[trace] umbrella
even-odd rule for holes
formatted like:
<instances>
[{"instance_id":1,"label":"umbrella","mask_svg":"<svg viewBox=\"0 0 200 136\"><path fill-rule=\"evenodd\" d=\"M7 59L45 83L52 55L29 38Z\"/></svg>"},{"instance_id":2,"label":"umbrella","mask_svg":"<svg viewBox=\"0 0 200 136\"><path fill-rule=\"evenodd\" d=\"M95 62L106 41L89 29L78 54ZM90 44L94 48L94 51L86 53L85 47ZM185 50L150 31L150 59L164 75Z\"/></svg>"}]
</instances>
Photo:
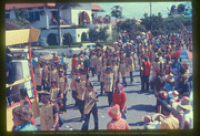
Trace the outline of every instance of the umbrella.
<instances>
[{"instance_id":1,"label":"umbrella","mask_svg":"<svg viewBox=\"0 0 200 136\"><path fill-rule=\"evenodd\" d=\"M192 53L186 50L180 50L178 51L172 55L172 58L178 58L183 59L187 59L191 60L192 58Z\"/></svg>"}]
</instances>

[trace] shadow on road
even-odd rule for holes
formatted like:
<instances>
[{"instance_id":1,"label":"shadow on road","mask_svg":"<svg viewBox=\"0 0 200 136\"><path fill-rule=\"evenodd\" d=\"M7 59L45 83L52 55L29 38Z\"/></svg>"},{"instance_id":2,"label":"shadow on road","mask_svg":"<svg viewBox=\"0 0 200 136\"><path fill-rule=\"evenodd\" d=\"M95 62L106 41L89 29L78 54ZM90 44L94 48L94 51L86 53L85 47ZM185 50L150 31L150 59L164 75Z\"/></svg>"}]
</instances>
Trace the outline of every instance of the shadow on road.
<instances>
[{"instance_id":1,"label":"shadow on road","mask_svg":"<svg viewBox=\"0 0 200 136\"><path fill-rule=\"evenodd\" d=\"M98 106L98 109L101 109L109 107L108 105L104 105L102 106Z\"/></svg>"},{"instance_id":2,"label":"shadow on road","mask_svg":"<svg viewBox=\"0 0 200 136\"><path fill-rule=\"evenodd\" d=\"M142 120L141 122L133 123L129 123L129 126L143 126L144 124L144 122Z\"/></svg>"},{"instance_id":3,"label":"shadow on road","mask_svg":"<svg viewBox=\"0 0 200 136\"><path fill-rule=\"evenodd\" d=\"M137 105L134 105L129 108L126 109L131 110L135 110L142 111L151 112L155 112L155 106L151 105L146 105L141 104Z\"/></svg>"},{"instance_id":4,"label":"shadow on road","mask_svg":"<svg viewBox=\"0 0 200 136\"><path fill-rule=\"evenodd\" d=\"M80 122L80 119L82 118L78 117L76 118L69 119L67 120L63 119L64 124L65 123L68 123L71 122L69 123L74 122Z\"/></svg>"}]
</instances>

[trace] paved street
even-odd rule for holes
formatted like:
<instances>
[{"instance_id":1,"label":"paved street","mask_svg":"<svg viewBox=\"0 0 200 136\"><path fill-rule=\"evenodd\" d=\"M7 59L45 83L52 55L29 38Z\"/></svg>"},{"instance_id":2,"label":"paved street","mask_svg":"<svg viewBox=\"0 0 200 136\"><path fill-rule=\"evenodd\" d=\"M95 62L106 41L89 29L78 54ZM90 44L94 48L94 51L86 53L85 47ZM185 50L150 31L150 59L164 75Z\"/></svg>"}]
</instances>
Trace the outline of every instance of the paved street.
<instances>
[{"instance_id":1,"label":"paved street","mask_svg":"<svg viewBox=\"0 0 200 136\"><path fill-rule=\"evenodd\" d=\"M127 108L128 110L127 121L130 126L131 130L132 129L142 128L144 124L142 120L142 117L146 115L153 115L155 112L156 99L152 91L146 92L142 92L140 91L141 87L141 85L139 73L139 68L137 65L137 67L133 74L134 79L134 83L130 84L130 79L128 76L126 79L128 86L124 88L127 98ZM64 124L60 129L61 130L80 130L82 125L80 121L80 114L78 108L74 106L74 101L72 97L71 96L71 91L69 91L68 94L67 99L68 97L67 106L67 113L63 114L61 114L61 116L65 123ZM109 108L108 103L108 99L106 94L105 94L99 98L100 100L97 105L98 105L99 129L103 130L107 128L107 124L111 119L107 113L107 112ZM100 84L97 80L97 76L96 76L92 78L90 73L90 81L94 83L95 85L95 90L97 90L97 92L100 92ZM90 121L89 130L91 130L94 128L93 117L91 114ZM192 71L192 61L185 60L182 61L190 64L190 74ZM71 71L71 59L69 59L69 66L68 75ZM37 118L36 119L36 124L39 128L40 121L39 117ZM55 49L53 50L58 51L59 54L65 50ZM70 77L69 74L68 77ZM68 81L71 82L71 80Z\"/></svg>"}]
</instances>

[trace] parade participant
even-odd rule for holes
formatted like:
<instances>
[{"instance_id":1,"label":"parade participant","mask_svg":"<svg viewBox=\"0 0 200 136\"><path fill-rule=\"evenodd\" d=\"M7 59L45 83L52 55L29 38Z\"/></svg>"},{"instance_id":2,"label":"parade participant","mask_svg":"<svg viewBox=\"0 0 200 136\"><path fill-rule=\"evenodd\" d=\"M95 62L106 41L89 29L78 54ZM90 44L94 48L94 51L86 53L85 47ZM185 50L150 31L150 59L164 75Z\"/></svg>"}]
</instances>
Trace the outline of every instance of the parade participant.
<instances>
[{"instance_id":1,"label":"parade participant","mask_svg":"<svg viewBox=\"0 0 200 136\"><path fill-rule=\"evenodd\" d=\"M85 81L81 81L81 80L80 76L77 76L76 78L75 89L77 93L77 103L79 110L79 111L81 115L81 121L85 120L84 119L84 112L83 114L84 110L85 100L86 86L86 82Z\"/></svg>"},{"instance_id":2,"label":"parade participant","mask_svg":"<svg viewBox=\"0 0 200 136\"><path fill-rule=\"evenodd\" d=\"M189 79L188 75L185 74L180 77L180 82L177 90L178 90L179 93L181 98L184 96L188 96L189 98L190 94L190 88L188 82L188 77Z\"/></svg>"},{"instance_id":3,"label":"parade participant","mask_svg":"<svg viewBox=\"0 0 200 136\"><path fill-rule=\"evenodd\" d=\"M93 78L96 72L95 70L96 58L97 58L95 54L93 53L91 53L90 62L90 69L92 72L92 76Z\"/></svg>"},{"instance_id":4,"label":"parade participant","mask_svg":"<svg viewBox=\"0 0 200 136\"><path fill-rule=\"evenodd\" d=\"M11 61L12 61L12 57L10 55L6 54L6 84L12 84L14 81L13 75L14 75L12 66ZM8 102L8 103L11 108L12 102L12 100L10 95L11 93L12 85L11 87L7 87L6 90L6 95Z\"/></svg>"},{"instance_id":5,"label":"parade participant","mask_svg":"<svg viewBox=\"0 0 200 136\"><path fill-rule=\"evenodd\" d=\"M106 72L104 75L104 85L103 83L105 91L106 92L108 96L108 100L109 106L111 106L113 97L113 81L114 83L113 79L114 75L115 74L111 73L111 68L109 67L107 67Z\"/></svg>"},{"instance_id":6,"label":"parade participant","mask_svg":"<svg viewBox=\"0 0 200 136\"><path fill-rule=\"evenodd\" d=\"M85 115L83 116L85 116L83 125L82 126L81 130L88 130L89 124L90 116L91 112L93 114L94 122L94 130L98 130L99 127L98 122L98 111L96 102L100 101L99 100L97 92L95 91L93 86L91 82L85 86L88 88L86 89L85 100L84 113Z\"/></svg>"},{"instance_id":7,"label":"parade participant","mask_svg":"<svg viewBox=\"0 0 200 136\"><path fill-rule=\"evenodd\" d=\"M69 85L68 82L68 77L64 75L64 71L59 71L59 87L63 96L62 103L63 103L62 110L61 108L62 113L65 113L67 109L66 108L67 94Z\"/></svg>"},{"instance_id":8,"label":"parade participant","mask_svg":"<svg viewBox=\"0 0 200 136\"><path fill-rule=\"evenodd\" d=\"M42 85L44 88L42 89L47 90L49 91L50 86L49 81L49 72L50 74L49 70L48 65L46 62L42 62L42 70L43 68L42 75Z\"/></svg>"},{"instance_id":9,"label":"parade participant","mask_svg":"<svg viewBox=\"0 0 200 136\"><path fill-rule=\"evenodd\" d=\"M71 62L71 67L72 65L71 69L72 73L74 71L77 65L78 59L77 60L77 56L78 55L74 54L72 59Z\"/></svg>"},{"instance_id":10,"label":"parade participant","mask_svg":"<svg viewBox=\"0 0 200 136\"><path fill-rule=\"evenodd\" d=\"M156 113L152 115L151 118L152 122L150 126L150 128L155 129L160 129L161 121L166 117L162 114Z\"/></svg>"},{"instance_id":11,"label":"parade participant","mask_svg":"<svg viewBox=\"0 0 200 136\"><path fill-rule=\"evenodd\" d=\"M135 69L134 60L132 56L131 57L131 53L130 51L126 58L126 63L128 64L130 75L130 84L132 84L133 80L133 73Z\"/></svg>"},{"instance_id":12,"label":"parade participant","mask_svg":"<svg viewBox=\"0 0 200 136\"><path fill-rule=\"evenodd\" d=\"M61 61L60 62L63 66L65 74L66 76L68 67L67 57L65 53L62 53Z\"/></svg>"},{"instance_id":13,"label":"parade participant","mask_svg":"<svg viewBox=\"0 0 200 136\"><path fill-rule=\"evenodd\" d=\"M165 108L162 108L168 104L168 103L167 99L168 95L166 91L162 90L163 91L160 91L157 97L157 102L156 107L157 113L162 113L163 114L164 113L163 109Z\"/></svg>"},{"instance_id":14,"label":"parade participant","mask_svg":"<svg viewBox=\"0 0 200 136\"><path fill-rule=\"evenodd\" d=\"M41 100L43 104L42 106L41 104L40 119L40 130L47 130L45 131L49 130L53 131L58 130L59 126L58 127L59 117L59 112L57 108L54 104L52 104L50 99L51 97L50 98L50 94L51 93L42 91L40 92L41 96Z\"/></svg>"},{"instance_id":15,"label":"parade participant","mask_svg":"<svg viewBox=\"0 0 200 136\"><path fill-rule=\"evenodd\" d=\"M179 104L177 108L180 107L178 108L182 110L180 112L182 113L181 116L182 119L180 123L180 129L193 129L193 113L192 106L190 104L190 99L187 97L186 96L180 104Z\"/></svg>"},{"instance_id":16,"label":"parade participant","mask_svg":"<svg viewBox=\"0 0 200 136\"><path fill-rule=\"evenodd\" d=\"M129 68L127 63L126 62L125 58L123 59L122 57L121 62L119 66L120 71L123 83L124 87L128 86L127 85L126 80L127 73L129 73Z\"/></svg>"},{"instance_id":17,"label":"parade participant","mask_svg":"<svg viewBox=\"0 0 200 136\"><path fill-rule=\"evenodd\" d=\"M96 66L97 70L98 78L98 82L100 82L101 68L102 57L100 52L98 52L97 55L97 68Z\"/></svg>"},{"instance_id":18,"label":"parade participant","mask_svg":"<svg viewBox=\"0 0 200 136\"><path fill-rule=\"evenodd\" d=\"M51 83L50 94L51 98L51 102L56 106L57 106L58 111L60 112L61 99L62 100L63 99L63 95L59 87L58 86L57 81L52 81Z\"/></svg>"},{"instance_id":19,"label":"parade participant","mask_svg":"<svg viewBox=\"0 0 200 136\"><path fill-rule=\"evenodd\" d=\"M119 83L116 85L117 87L116 91L113 93L113 100L112 105L118 104L120 107L120 111L122 115L122 119L123 117L126 121L127 117L127 109L126 102L127 100L125 92L124 94L123 85Z\"/></svg>"},{"instance_id":20,"label":"parade participant","mask_svg":"<svg viewBox=\"0 0 200 136\"><path fill-rule=\"evenodd\" d=\"M161 122L160 129L178 129L179 127L179 120L172 115L171 112L172 110L170 105L166 105L165 107L164 105L164 109L163 107L164 111L165 119Z\"/></svg>"},{"instance_id":21,"label":"parade participant","mask_svg":"<svg viewBox=\"0 0 200 136\"><path fill-rule=\"evenodd\" d=\"M12 119L14 124L13 131L37 131L37 128L31 124L32 120L32 115L33 117L31 109L30 110L29 106L23 105L21 106L15 107L12 111L13 118Z\"/></svg>"},{"instance_id":22,"label":"parade participant","mask_svg":"<svg viewBox=\"0 0 200 136\"><path fill-rule=\"evenodd\" d=\"M177 88L179 84L178 79L180 75L180 72L181 64L182 63L178 62L178 58L174 58L174 62L172 63L171 70L174 75L175 81L175 87Z\"/></svg>"},{"instance_id":23,"label":"parade participant","mask_svg":"<svg viewBox=\"0 0 200 136\"><path fill-rule=\"evenodd\" d=\"M163 68L164 66L163 71L163 73L166 74L170 74L170 71L172 70L170 70L172 63L170 60L170 56L168 55L167 55L165 60L167 61L165 62Z\"/></svg>"},{"instance_id":24,"label":"parade participant","mask_svg":"<svg viewBox=\"0 0 200 136\"><path fill-rule=\"evenodd\" d=\"M57 54L55 53L53 53L52 63L53 62L55 64L57 69L59 68L59 64L60 60Z\"/></svg>"},{"instance_id":25,"label":"parade participant","mask_svg":"<svg viewBox=\"0 0 200 136\"><path fill-rule=\"evenodd\" d=\"M150 90L149 89L149 79L151 68L151 63L149 62L147 57L144 57L144 61L142 65L143 69L144 67L144 72L142 85L142 89L144 89L146 91ZM145 87L145 83L146 85L146 90Z\"/></svg>"},{"instance_id":26,"label":"parade participant","mask_svg":"<svg viewBox=\"0 0 200 136\"><path fill-rule=\"evenodd\" d=\"M155 60L156 61L152 63L152 75L151 79L152 83L155 79L155 78L157 75L158 73L160 76L161 70L160 72L161 68L161 64L159 60L159 57L156 57Z\"/></svg>"},{"instance_id":27,"label":"parade participant","mask_svg":"<svg viewBox=\"0 0 200 136\"><path fill-rule=\"evenodd\" d=\"M107 126L107 130L129 130L130 128L127 122L122 117L121 119L120 106L117 104L115 105L108 110L108 115L113 119L109 122L108 122Z\"/></svg>"},{"instance_id":28,"label":"parade participant","mask_svg":"<svg viewBox=\"0 0 200 136\"><path fill-rule=\"evenodd\" d=\"M175 81L174 76L171 72L170 74L164 76L164 84L163 89L165 89L168 94L170 92L168 91L173 91L175 89L174 84L175 86Z\"/></svg>"},{"instance_id":29,"label":"parade participant","mask_svg":"<svg viewBox=\"0 0 200 136\"><path fill-rule=\"evenodd\" d=\"M84 54L84 70L86 71L87 75L88 79L89 77L89 66L90 68L89 61L89 57L85 51Z\"/></svg>"},{"instance_id":30,"label":"parade participant","mask_svg":"<svg viewBox=\"0 0 200 136\"><path fill-rule=\"evenodd\" d=\"M25 88L21 88L20 91L20 105L25 105L29 106L29 107L32 112L32 105L28 96L27 89ZM31 124L34 125L35 125L35 120L33 116L32 116L31 120L32 120Z\"/></svg>"},{"instance_id":31,"label":"parade participant","mask_svg":"<svg viewBox=\"0 0 200 136\"><path fill-rule=\"evenodd\" d=\"M75 106L79 106L77 104L77 96L76 83L76 77L79 76L79 70L78 69L74 69L72 72L72 75L70 87L72 91L72 97L75 101Z\"/></svg>"},{"instance_id":32,"label":"parade participant","mask_svg":"<svg viewBox=\"0 0 200 136\"><path fill-rule=\"evenodd\" d=\"M55 64L53 64L51 65L50 78L50 82L55 81L59 82L59 77L58 70L56 68Z\"/></svg>"},{"instance_id":33,"label":"parade participant","mask_svg":"<svg viewBox=\"0 0 200 136\"><path fill-rule=\"evenodd\" d=\"M156 77L152 80L154 81L151 81L152 90L153 90L155 96L157 97L159 93L162 88L163 85L161 75L160 77L160 72L158 69L156 72Z\"/></svg>"},{"instance_id":34,"label":"parade participant","mask_svg":"<svg viewBox=\"0 0 200 136\"><path fill-rule=\"evenodd\" d=\"M100 68L101 66L101 75L100 75L101 89L100 87L101 93L100 92L101 96L103 94L104 86L104 79L107 67L106 62L106 60L105 62L103 58L102 61Z\"/></svg>"},{"instance_id":35,"label":"parade participant","mask_svg":"<svg viewBox=\"0 0 200 136\"><path fill-rule=\"evenodd\" d=\"M38 62L36 63L35 72L35 82L37 91L41 91L42 79L42 73L43 69L40 67L40 63ZM40 99L39 98L39 100L40 100Z\"/></svg>"},{"instance_id":36,"label":"parade participant","mask_svg":"<svg viewBox=\"0 0 200 136\"><path fill-rule=\"evenodd\" d=\"M114 58L112 61L112 65L111 69L113 74L114 74L114 75L113 79L114 77L113 81L114 79L113 84L113 90L115 93L117 83L119 83L119 65L117 65L117 62Z\"/></svg>"}]
</instances>

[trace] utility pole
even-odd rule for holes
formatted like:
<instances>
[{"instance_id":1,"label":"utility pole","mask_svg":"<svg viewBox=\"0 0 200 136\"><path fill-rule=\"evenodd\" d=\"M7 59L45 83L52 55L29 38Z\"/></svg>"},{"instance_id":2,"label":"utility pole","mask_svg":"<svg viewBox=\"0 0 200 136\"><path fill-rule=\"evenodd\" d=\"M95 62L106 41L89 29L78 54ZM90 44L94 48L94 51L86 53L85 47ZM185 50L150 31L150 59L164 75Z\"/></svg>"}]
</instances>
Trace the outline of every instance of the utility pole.
<instances>
[{"instance_id":1,"label":"utility pole","mask_svg":"<svg viewBox=\"0 0 200 136\"><path fill-rule=\"evenodd\" d=\"M61 33L60 20L60 3L57 4L58 16L58 20L57 18L58 22L58 41L59 47L63 46L61 44Z\"/></svg>"}]
</instances>

